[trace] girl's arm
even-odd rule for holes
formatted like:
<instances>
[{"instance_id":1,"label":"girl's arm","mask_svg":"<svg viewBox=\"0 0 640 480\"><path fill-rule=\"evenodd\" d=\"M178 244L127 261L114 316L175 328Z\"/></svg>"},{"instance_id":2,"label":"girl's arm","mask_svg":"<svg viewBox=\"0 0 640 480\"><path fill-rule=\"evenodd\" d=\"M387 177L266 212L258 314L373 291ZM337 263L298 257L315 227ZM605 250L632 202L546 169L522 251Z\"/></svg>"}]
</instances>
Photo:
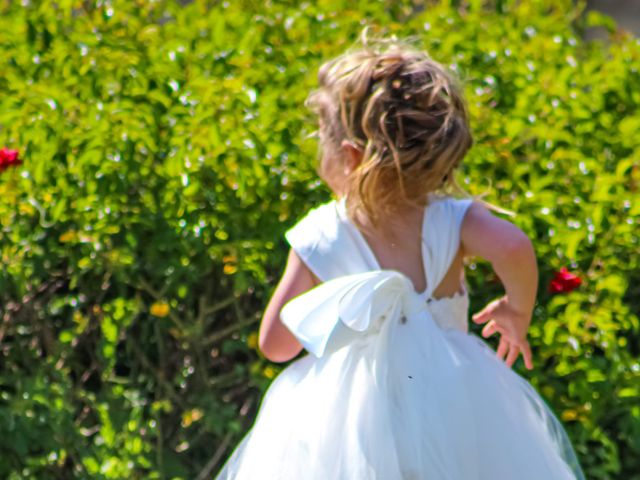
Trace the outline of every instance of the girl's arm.
<instances>
[{"instance_id":1,"label":"girl's arm","mask_svg":"<svg viewBox=\"0 0 640 480\"><path fill-rule=\"evenodd\" d=\"M265 357L274 362L285 362L295 357L301 351L303 347L288 329L282 323L280 319L280 312L283 306L291 299L305 292L313 287L319 282L308 268L300 259L293 249L291 249L288 258L284 273L273 294L264 313L261 323L259 335L259 348Z\"/></svg>"},{"instance_id":2,"label":"girl's arm","mask_svg":"<svg viewBox=\"0 0 640 480\"><path fill-rule=\"evenodd\" d=\"M510 367L517 359L519 352L523 354L526 368L533 368L530 348L526 338L536 298L538 282L538 273L535 253L531 242L524 232L509 222L494 216L482 204L474 203L466 213L461 229L461 244L465 256L479 256L489 261L507 291L505 296L488 304L484 309L472 317L476 323L488 322L483 331L483 336L487 337L496 332L502 333L497 352L502 359L506 354L506 360Z\"/></svg>"}]
</instances>

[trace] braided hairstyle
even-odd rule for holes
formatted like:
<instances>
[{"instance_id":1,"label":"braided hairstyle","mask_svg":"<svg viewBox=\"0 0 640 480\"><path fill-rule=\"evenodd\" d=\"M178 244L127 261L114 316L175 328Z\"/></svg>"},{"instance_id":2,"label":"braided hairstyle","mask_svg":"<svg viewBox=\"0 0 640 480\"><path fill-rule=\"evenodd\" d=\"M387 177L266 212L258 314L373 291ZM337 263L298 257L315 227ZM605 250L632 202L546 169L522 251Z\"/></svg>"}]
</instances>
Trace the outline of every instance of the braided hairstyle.
<instances>
[{"instance_id":1,"label":"braided hairstyle","mask_svg":"<svg viewBox=\"0 0 640 480\"><path fill-rule=\"evenodd\" d=\"M345 53L323 64L318 73L319 88L311 93L305 102L319 117L327 132L321 138L321 148L336 151L345 139L363 151L362 162L349 176L345 194L349 215L357 223L356 211L362 210L375 229L385 218L391 218L400 208L408 205L425 206L430 192L464 192L454 179L453 170L458 167L473 143L468 120L468 114L461 88L454 77L439 63L408 43L394 38L368 40L366 28L361 37L362 47Z\"/></svg>"}]
</instances>

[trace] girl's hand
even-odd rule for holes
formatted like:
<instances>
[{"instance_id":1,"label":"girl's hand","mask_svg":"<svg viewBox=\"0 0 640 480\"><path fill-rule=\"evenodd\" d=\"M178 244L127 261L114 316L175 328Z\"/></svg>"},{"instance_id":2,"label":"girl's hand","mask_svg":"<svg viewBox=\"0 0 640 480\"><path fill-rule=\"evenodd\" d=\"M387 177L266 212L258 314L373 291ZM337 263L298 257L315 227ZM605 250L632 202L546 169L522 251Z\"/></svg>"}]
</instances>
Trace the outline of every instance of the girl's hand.
<instances>
[{"instance_id":1,"label":"girl's hand","mask_svg":"<svg viewBox=\"0 0 640 480\"><path fill-rule=\"evenodd\" d=\"M515 308L510 303L506 296L491 302L483 309L472 317L473 321L478 324L487 323L482 332L483 337L487 338L497 332L502 335L497 350L497 356L506 361L507 365L511 367L517 359L519 354L522 353L526 368L530 370L533 368L532 355L530 347L526 337L531 320L531 314L524 313Z\"/></svg>"}]
</instances>

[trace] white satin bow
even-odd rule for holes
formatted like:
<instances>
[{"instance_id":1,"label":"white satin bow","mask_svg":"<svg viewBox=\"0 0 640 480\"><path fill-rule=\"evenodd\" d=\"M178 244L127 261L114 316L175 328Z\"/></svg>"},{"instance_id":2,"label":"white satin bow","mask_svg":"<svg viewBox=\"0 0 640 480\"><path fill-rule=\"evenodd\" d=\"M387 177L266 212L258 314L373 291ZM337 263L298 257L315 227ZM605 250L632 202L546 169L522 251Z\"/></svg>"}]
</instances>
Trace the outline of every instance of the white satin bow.
<instances>
[{"instance_id":1,"label":"white satin bow","mask_svg":"<svg viewBox=\"0 0 640 480\"><path fill-rule=\"evenodd\" d=\"M354 339L377 332L385 321L401 320L403 316L409 319L418 315L430 316L424 300L414 289L411 280L405 275L395 270L376 270L340 277L327 281L289 301L282 309L281 316L282 321L308 351L317 357L321 357L340 348Z\"/></svg>"}]
</instances>

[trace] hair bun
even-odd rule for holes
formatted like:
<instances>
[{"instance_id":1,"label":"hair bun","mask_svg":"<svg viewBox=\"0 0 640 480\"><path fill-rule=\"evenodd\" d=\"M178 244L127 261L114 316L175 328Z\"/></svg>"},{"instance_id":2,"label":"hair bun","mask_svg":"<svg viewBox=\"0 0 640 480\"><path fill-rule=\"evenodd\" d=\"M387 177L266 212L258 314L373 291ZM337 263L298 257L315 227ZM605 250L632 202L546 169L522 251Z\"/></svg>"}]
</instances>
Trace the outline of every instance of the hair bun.
<instances>
[{"instance_id":1,"label":"hair bun","mask_svg":"<svg viewBox=\"0 0 640 480\"><path fill-rule=\"evenodd\" d=\"M335 150L346 139L362 146L364 150L362 163L351 179L348 196L355 208L363 208L374 224L378 217L390 212L401 204L412 203L425 204L428 193L450 187L458 188L451 173L459 164L473 143L469 127L467 110L461 88L451 72L406 40L370 38L366 27L361 36L361 46L350 50L322 65L319 72L319 89L311 93L306 103L322 117L329 133L324 141L332 143Z\"/></svg>"}]
</instances>

